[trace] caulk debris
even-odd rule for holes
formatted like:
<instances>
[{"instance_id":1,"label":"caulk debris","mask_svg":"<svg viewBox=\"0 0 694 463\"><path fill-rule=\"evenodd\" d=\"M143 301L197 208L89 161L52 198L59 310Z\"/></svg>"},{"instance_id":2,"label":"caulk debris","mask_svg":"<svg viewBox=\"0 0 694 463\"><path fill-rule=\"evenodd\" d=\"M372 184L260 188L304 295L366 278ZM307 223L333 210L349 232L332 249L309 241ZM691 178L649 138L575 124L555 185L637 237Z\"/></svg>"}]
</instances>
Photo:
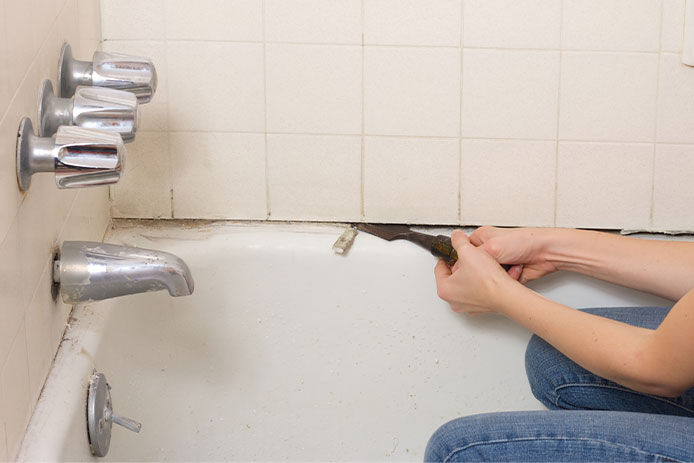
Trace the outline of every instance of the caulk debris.
<instances>
[{"instance_id":1,"label":"caulk debris","mask_svg":"<svg viewBox=\"0 0 694 463\"><path fill-rule=\"evenodd\" d=\"M351 247L357 234L357 230L352 227L348 227L337 240L333 245L332 250L337 254L343 255L347 253Z\"/></svg>"}]
</instances>

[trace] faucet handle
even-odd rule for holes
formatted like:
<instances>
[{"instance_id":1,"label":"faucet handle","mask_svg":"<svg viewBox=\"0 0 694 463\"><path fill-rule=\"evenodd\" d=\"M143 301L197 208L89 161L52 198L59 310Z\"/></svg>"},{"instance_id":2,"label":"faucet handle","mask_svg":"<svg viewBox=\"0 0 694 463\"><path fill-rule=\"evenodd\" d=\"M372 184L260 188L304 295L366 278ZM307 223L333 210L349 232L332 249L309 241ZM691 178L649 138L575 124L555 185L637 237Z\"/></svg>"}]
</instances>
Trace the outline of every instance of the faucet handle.
<instances>
[{"instance_id":1,"label":"faucet handle","mask_svg":"<svg viewBox=\"0 0 694 463\"><path fill-rule=\"evenodd\" d=\"M148 103L156 92L157 80L156 68L150 59L143 57L97 51L93 55L92 62L74 60L70 47L66 42L63 47L60 55L58 77L61 97L71 97L78 86L94 86L125 90L135 94L139 103Z\"/></svg>"},{"instance_id":2,"label":"faucet handle","mask_svg":"<svg viewBox=\"0 0 694 463\"><path fill-rule=\"evenodd\" d=\"M134 420L117 415L113 411L113 404L111 396L111 387L103 373L98 373L95 369L89 379L87 399L87 427L90 449L95 456L100 457L106 456L110 447L112 424L116 423L138 434L141 429L141 424Z\"/></svg>"},{"instance_id":3,"label":"faucet handle","mask_svg":"<svg viewBox=\"0 0 694 463\"><path fill-rule=\"evenodd\" d=\"M116 132L120 134L124 142L134 141L138 123L138 106L136 96L129 92L107 88L91 87L77 87L73 98L60 98L55 95L50 80L46 79L41 86L38 111L40 123L39 128L39 136L47 137L55 134L59 127L64 125L68 126L73 125L88 128Z\"/></svg>"},{"instance_id":4,"label":"faucet handle","mask_svg":"<svg viewBox=\"0 0 694 463\"><path fill-rule=\"evenodd\" d=\"M60 126L55 137L39 137L34 134L30 118L24 118L20 125L17 144L17 174L20 190L25 191L29 188L32 174L40 172L54 172L56 184L59 189L77 188L115 183L119 181L124 165L126 151L120 135L116 133L78 127Z\"/></svg>"}]
</instances>

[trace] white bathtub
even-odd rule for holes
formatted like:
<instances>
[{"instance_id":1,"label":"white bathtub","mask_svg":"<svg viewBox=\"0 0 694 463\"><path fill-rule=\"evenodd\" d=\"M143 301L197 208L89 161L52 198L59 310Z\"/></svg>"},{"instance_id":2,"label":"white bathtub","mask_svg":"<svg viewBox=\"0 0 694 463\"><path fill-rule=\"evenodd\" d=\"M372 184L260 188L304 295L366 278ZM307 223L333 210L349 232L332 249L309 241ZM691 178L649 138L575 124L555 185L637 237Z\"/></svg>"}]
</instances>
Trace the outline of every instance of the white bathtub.
<instances>
[{"instance_id":1,"label":"white bathtub","mask_svg":"<svg viewBox=\"0 0 694 463\"><path fill-rule=\"evenodd\" d=\"M389 242L361 233L347 256L334 255L330 248L343 229L335 226L271 224L120 223L108 236L109 242L163 250L177 254L189 264L197 285L193 297L172 298L165 292L130 296L76 308L24 441L19 460L89 460L85 406L87 381L93 367L106 375L111 385L115 412L143 422L140 435L115 426L108 460L421 460L428 437L442 423L457 416L481 412L541 408L530 393L524 372L524 348L530 334L502 317L469 318L453 313L436 295L432 270L436 260L420 248L405 242ZM534 286L545 295L575 307L669 304L664 300L581 277L557 274Z\"/></svg>"}]
</instances>

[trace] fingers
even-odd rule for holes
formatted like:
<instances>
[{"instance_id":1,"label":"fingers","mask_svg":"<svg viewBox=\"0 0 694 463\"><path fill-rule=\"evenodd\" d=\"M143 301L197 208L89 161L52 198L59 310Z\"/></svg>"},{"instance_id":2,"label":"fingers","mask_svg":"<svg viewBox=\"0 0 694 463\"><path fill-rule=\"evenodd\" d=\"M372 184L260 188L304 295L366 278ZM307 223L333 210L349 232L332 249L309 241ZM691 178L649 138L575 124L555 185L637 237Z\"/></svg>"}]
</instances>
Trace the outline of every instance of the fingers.
<instances>
[{"instance_id":1,"label":"fingers","mask_svg":"<svg viewBox=\"0 0 694 463\"><path fill-rule=\"evenodd\" d=\"M470 242L466 234L461 230L454 230L451 235L451 239L452 245L456 250L460 257L460 252L465 246L469 246Z\"/></svg>"},{"instance_id":2,"label":"fingers","mask_svg":"<svg viewBox=\"0 0 694 463\"><path fill-rule=\"evenodd\" d=\"M494 227L487 226L483 226L478 228L470 235L469 239L472 244L476 246L479 246L491 238L499 234L501 229Z\"/></svg>"},{"instance_id":3,"label":"fingers","mask_svg":"<svg viewBox=\"0 0 694 463\"><path fill-rule=\"evenodd\" d=\"M523 265L513 265L507 272L509 276L515 280L519 280L522 274L523 270Z\"/></svg>"},{"instance_id":4,"label":"fingers","mask_svg":"<svg viewBox=\"0 0 694 463\"><path fill-rule=\"evenodd\" d=\"M434 269L434 273L436 281L437 292L440 298L445 300L446 293L444 289L446 286L447 280L451 275L451 270L448 266L443 260L439 260L436 265Z\"/></svg>"}]
</instances>

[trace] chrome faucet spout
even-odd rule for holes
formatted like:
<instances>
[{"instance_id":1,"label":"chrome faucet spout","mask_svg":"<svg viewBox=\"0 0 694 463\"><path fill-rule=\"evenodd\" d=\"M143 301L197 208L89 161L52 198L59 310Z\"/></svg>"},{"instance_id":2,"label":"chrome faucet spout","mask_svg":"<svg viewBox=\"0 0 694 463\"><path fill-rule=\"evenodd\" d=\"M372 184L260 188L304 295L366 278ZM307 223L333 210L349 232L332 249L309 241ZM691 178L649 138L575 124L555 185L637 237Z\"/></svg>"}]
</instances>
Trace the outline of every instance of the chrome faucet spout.
<instances>
[{"instance_id":1,"label":"chrome faucet spout","mask_svg":"<svg viewBox=\"0 0 694 463\"><path fill-rule=\"evenodd\" d=\"M59 283L63 301L69 304L107 299L120 296L166 289L174 297L190 295L194 289L194 281L187 264L180 258L167 252L95 242L75 241L65 241L62 246L59 255L54 265L54 282Z\"/></svg>"}]
</instances>

